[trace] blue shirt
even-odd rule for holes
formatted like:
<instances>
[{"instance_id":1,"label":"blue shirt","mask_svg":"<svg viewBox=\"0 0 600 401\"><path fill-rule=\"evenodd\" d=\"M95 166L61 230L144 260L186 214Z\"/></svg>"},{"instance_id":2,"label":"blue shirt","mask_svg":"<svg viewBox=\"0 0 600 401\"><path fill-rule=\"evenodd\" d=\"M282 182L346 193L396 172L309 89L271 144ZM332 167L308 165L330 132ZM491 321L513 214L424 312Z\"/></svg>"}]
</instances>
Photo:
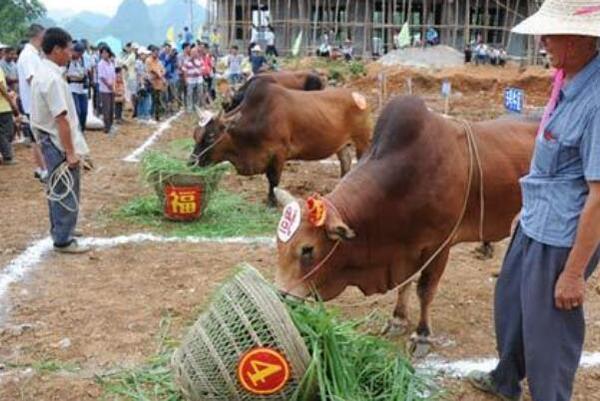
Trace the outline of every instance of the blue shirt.
<instances>
[{"instance_id":1,"label":"blue shirt","mask_svg":"<svg viewBox=\"0 0 600 401\"><path fill-rule=\"evenodd\" d=\"M264 56L260 55L253 55L250 57L250 61L252 68L253 73L255 74L259 73L260 70L262 66L267 64L267 60Z\"/></svg>"},{"instance_id":2,"label":"blue shirt","mask_svg":"<svg viewBox=\"0 0 600 401\"><path fill-rule=\"evenodd\" d=\"M573 247L580 217L589 192L588 182L600 180L600 55L598 55L562 89L557 107L546 125L544 134L537 137L529 175L521 179L523 198L523 207L520 222L524 233L539 242L556 247Z\"/></svg>"}]
</instances>

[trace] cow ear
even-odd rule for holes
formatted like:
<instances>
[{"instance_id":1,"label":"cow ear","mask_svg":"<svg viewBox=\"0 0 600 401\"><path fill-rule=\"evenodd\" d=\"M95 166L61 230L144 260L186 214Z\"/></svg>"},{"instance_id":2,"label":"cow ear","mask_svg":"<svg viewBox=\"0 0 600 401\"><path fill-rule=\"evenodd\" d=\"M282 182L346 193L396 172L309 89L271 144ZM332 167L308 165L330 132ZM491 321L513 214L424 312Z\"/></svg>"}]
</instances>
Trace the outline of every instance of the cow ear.
<instances>
[{"instance_id":1,"label":"cow ear","mask_svg":"<svg viewBox=\"0 0 600 401\"><path fill-rule=\"evenodd\" d=\"M200 127L196 127L194 130L193 137L195 141L197 144L201 144L206 130L205 129L205 128Z\"/></svg>"},{"instance_id":2,"label":"cow ear","mask_svg":"<svg viewBox=\"0 0 600 401\"><path fill-rule=\"evenodd\" d=\"M327 234L329 238L334 241L346 241L354 239L356 237L356 233L349 227L343 222L340 222L334 225L327 226Z\"/></svg>"}]
</instances>

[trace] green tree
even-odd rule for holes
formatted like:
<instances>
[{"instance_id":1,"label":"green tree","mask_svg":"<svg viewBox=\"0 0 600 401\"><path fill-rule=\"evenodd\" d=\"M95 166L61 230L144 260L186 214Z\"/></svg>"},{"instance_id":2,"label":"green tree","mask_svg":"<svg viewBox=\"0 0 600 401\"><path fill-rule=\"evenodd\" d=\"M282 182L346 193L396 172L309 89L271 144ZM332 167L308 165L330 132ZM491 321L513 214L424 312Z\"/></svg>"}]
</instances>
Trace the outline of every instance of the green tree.
<instances>
[{"instance_id":1,"label":"green tree","mask_svg":"<svg viewBox=\"0 0 600 401\"><path fill-rule=\"evenodd\" d=\"M28 25L36 19L44 15L46 11L44 7L39 0L0 0L0 21L3 21L0 25L0 42L16 45L20 40L24 39Z\"/></svg>"}]
</instances>

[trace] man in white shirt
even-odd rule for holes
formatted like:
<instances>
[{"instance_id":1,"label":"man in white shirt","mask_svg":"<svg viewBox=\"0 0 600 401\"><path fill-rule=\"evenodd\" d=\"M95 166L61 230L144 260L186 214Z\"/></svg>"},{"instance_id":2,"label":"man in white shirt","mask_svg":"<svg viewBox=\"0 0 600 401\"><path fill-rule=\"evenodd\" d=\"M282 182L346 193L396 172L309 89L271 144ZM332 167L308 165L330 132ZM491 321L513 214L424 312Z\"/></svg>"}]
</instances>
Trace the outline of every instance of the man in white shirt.
<instances>
[{"instance_id":1,"label":"man in white shirt","mask_svg":"<svg viewBox=\"0 0 600 401\"><path fill-rule=\"evenodd\" d=\"M44 27L38 24L32 24L28 31L29 43L26 44L18 59L17 64L19 83L19 94L23 111L26 117L26 121L30 121L31 107L31 83L37 69L41 63L40 51L43 35L44 37ZM23 133L32 141L33 157L37 167L35 171L35 177L45 182L47 176L47 169L38 144L28 124L23 124Z\"/></svg>"},{"instance_id":2,"label":"man in white shirt","mask_svg":"<svg viewBox=\"0 0 600 401\"><path fill-rule=\"evenodd\" d=\"M51 231L55 251L72 254L87 252L89 248L79 245L73 237L79 211L80 169L82 160L90 151L80 130L76 109L69 86L63 76L63 71L71 59L72 40L69 34L60 28L50 28L45 33L42 43L42 49L46 57L41 63L31 84L31 125L40 143L43 155L50 172L49 181L54 185L49 185L50 199L52 195L65 194L60 200L49 199ZM67 181L60 178L66 177Z\"/></svg>"}]
</instances>

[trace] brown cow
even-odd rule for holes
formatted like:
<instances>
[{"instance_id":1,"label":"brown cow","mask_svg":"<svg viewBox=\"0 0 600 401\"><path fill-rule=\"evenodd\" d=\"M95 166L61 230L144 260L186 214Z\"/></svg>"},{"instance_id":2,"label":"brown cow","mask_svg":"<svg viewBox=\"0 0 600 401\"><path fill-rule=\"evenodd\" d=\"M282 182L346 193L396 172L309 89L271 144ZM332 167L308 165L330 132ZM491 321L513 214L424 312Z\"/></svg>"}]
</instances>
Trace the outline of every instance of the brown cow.
<instances>
[{"instance_id":1,"label":"brown cow","mask_svg":"<svg viewBox=\"0 0 600 401\"><path fill-rule=\"evenodd\" d=\"M257 80L263 80L281 85L289 89L312 91L323 90L326 86L326 81L322 76L315 72L311 71L281 71L277 72L263 73L254 76L240 87L233 96L230 103L224 106L224 111L228 113L234 111L243 101L247 90L250 84Z\"/></svg>"},{"instance_id":2,"label":"brown cow","mask_svg":"<svg viewBox=\"0 0 600 401\"><path fill-rule=\"evenodd\" d=\"M402 285L392 322L406 329L408 323L406 301L409 285L404 285L439 248L440 252L420 275L417 288L421 309L420 320L414 337L425 352L430 333L429 308L446 265L450 248L454 244L470 241L497 241L508 236L512 222L521 205L519 178L528 172L537 124L512 120L498 120L471 124L472 130L482 163L484 186L485 212L483 223L483 239L479 237L480 219L480 176L477 167L472 170L472 184L467 198L467 191L470 159L465 126L460 122L447 119L428 110L422 100L414 97L400 97L393 100L387 105L377 123L371 149L359 163L322 202L326 210L323 226L318 224L317 207L310 214L306 205L288 204L279 227L277 284L293 295L306 297L313 287L325 301L339 296L347 286L356 286L366 295L386 292ZM458 220L466 202L467 209L461 224ZM459 224L457 234L451 238L452 229ZM295 215L301 216L299 221L293 221ZM441 247L447 238L448 246Z\"/></svg>"},{"instance_id":3,"label":"brown cow","mask_svg":"<svg viewBox=\"0 0 600 401\"><path fill-rule=\"evenodd\" d=\"M189 161L201 166L224 161L230 161L240 175L253 175L266 173L269 183L269 204L276 205L274 188L278 186L284 165L287 160L321 160L337 153L342 165L341 170L343 176L351 167L351 158L347 145L354 144L359 159L369 146L371 135L371 117L365 97L348 89L327 89L322 91L308 92L291 90L264 80L255 80L248 88L245 98L238 111L229 116L214 118L204 127L198 127L193 135L197 143Z\"/></svg>"}]
</instances>

